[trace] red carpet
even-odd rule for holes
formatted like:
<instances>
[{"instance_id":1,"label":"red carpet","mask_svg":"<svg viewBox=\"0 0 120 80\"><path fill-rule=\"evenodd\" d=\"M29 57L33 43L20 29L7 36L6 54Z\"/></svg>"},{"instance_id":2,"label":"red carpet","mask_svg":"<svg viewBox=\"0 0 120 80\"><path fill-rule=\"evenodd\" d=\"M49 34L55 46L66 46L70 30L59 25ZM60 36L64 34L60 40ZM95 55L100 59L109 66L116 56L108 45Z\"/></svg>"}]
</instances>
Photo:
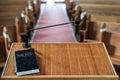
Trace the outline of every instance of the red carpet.
<instances>
[{"instance_id":1,"label":"red carpet","mask_svg":"<svg viewBox=\"0 0 120 80\"><path fill-rule=\"evenodd\" d=\"M62 25L64 26L60 26L44 29L43 29L35 31L32 41L33 42L75 42L74 36L71 28L71 25ZM47 3L42 14L39 19L37 26L38 27L42 27L50 25L58 24L60 23L69 22L67 18L67 15L65 11L65 4L55 4L51 2L51 4L49 3ZM49 0L51 1L53 0Z\"/></svg>"}]
</instances>

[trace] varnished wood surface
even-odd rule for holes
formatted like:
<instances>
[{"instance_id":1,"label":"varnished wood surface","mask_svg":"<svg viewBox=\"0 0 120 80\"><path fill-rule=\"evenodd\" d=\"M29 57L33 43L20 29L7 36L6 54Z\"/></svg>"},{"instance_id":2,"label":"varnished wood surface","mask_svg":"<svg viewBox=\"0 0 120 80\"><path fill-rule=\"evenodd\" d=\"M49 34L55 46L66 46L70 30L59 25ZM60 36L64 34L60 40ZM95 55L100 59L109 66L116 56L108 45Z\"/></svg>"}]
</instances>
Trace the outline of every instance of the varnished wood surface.
<instances>
[{"instance_id":1,"label":"varnished wood surface","mask_svg":"<svg viewBox=\"0 0 120 80\"><path fill-rule=\"evenodd\" d=\"M98 4L94 3L90 4L84 3L86 4L80 3L81 6L85 9L86 9L87 12L91 14L91 19L92 21L96 21L111 22L115 22L120 23L120 16L119 18L120 14L120 5L113 5L113 2L112 5L106 4L108 5L104 4ZM88 0L91 1L95 1L98 2L96 0ZM117 1L112 0L115 2ZM105 1L108 2L110 1ZM102 0L98 0L100 1Z\"/></svg>"},{"instance_id":2,"label":"varnished wood surface","mask_svg":"<svg viewBox=\"0 0 120 80\"><path fill-rule=\"evenodd\" d=\"M110 30L104 33L104 37L102 38L105 40L103 40L105 43L107 49L111 57L112 63L118 65L120 65L120 33L116 31L115 33L113 30L113 32L111 31L115 28L111 28L113 29L110 31ZM115 30L117 30L117 26L116 29ZM119 30L119 29L118 28L118 30Z\"/></svg>"},{"instance_id":3,"label":"varnished wood surface","mask_svg":"<svg viewBox=\"0 0 120 80\"><path fill-rule=\"evenodd\" d=\"M29 0L1 0L0 3L0 5L16 5L14 4L21 5L25 5L23 6L27 5L28 1Z\"/></svg>"},{"instance_id":4,"label":"varnished wood surface","mask_svg":"<svg viewBox=\"0 0 120 80\"><path fill-rule=\"evenodd\" d=\"M92 4L105 4L118 5L120 4L120 1L118 0L76 0L77 2L83 4L83 3Z\"/></svg>"},{"instance_id":5,"label":"varnished wood surface","mask_svg":"<svg viewBox=\"0 0 120 80\"><path fill-rule=\"evenodd\" d=\"M6 57L5 52L6 54L5 50L4 39L1 35L0 37L0 68L3 68L5 63Z\"/></svg>"},{"instance_id":6,"label":"varnished wood surface","mask_svg":"<svg viewBox=\"0 0 120 80\"><path fill-rule=\"evenodd\" d=\"M103 26L104 22L96 22L98 21L95 22L91 21L89 26L88 29L86 38L91 40L102 41L100 40L102 37L100 34L100 30L104 25Z\"/></svg>"},{"instance_id":7,"label":"varnished wood surface","mask_svg":"<svg viewBox=\"0 0 120 80\"><path fill-rule=\"evenodd\" d=\"M59 80L60 75L62 80L63 77L64 79L69 78L72 79L72 77L77 79L80 78L83 80L100 80L101 76L102 77L104 78L101 80L117 80L117 76L114 70L107 53L104 47L103 43L32 43L32 47L33 49L34 47L37 58L37 60L39 65L40 73L38 74L34 74L21 77L16 76L14 71L14 62L13 57L14 51L19 50L23 50L22 45L21 43L14 43L11 49L4 71L2 75L2 79L5 80L17 79L18 80L21 78L26 78L25 80L31 77L32 78L36 78L34 79L39 80L35 77L42 78L44 79L42 80L46 80L45 77L49 79L53 78L53 77ZM91 76L92 77L91 79L87 78ZM106 77L108 76L112 78L110 78ZM71 75L71 78L70 77Z\"/></svg>"},{"instance_id":8,"label":"varnished wood surface","mask_svg":"<svg viewBox=\"0 0 120 80\"><path fill-rule=\"evenodd\" d=\"M110 32L114 34L115 32L117 36L118 34L120 37L120 23L109 23L107 22L106 24L107 32Z\"/></svg>"},{"instance_id":9,"label":"varnished wood surface","mask_svg":"<svg viewBox=\"0 0 120 80\"><path fill-rule=\"evenodd\" d=\"M111 22L120 23L120 17L119 16L115 16L105 15L96 14L92 14L91 17L91 21L96 21L107 22Z\"/></svg>"},{"instance_id":10,"label":"varnished wood surface","mask_svg":"<svg viewBox=\"0 0 120 80\"><path fill-rule=\"evenodd\" d=\"M80 4L81 6L87 10L87 12L91 13L92 14L106 15L117 16L119 17L120 13L119 15L120 11L120 6L118 5L108 5L98 4L100 5L96 4Z\"/></svg>"},{"instance_id":11,"label":"varnished wood surface","mask_svg":"<svg viewBox=\"0 0 120 80\"><path fill-rule=\"evenodd\" d=\"M0 12L13 12L20 11L24 10L25 6L23 5L2 5L4 6L0 6Z\"/></svg>"}]
</instances>

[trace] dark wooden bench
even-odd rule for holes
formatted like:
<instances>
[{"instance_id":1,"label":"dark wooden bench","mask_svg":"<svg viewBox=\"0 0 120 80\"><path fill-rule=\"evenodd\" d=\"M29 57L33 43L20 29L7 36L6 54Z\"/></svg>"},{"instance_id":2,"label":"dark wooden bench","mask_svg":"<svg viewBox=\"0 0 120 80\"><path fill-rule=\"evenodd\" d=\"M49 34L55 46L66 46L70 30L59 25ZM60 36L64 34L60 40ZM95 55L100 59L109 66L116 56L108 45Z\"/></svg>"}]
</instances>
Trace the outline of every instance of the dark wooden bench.
<instances>
[{"instance_id":1,"label":"dark wooden bench","mask_svg":"<svg viewBox=\"0 0 120 80\"><path fill-rule=\"evenodd\" d=\"M101 43L102 39L101 41L102 38L101 33L103 32L99 31L104 28L104 22L96 22L90 21L87 33L86 34L86 39L96 41L100 41Z\"/></svg>"},{"instance_id":2,"label":"dark wooden bench","mask_svg":"<svg viewBox=\"0 0 120 80\"><path fill-rule=\"evenodd\" d=\"M1 36L0 37L0 68L3 68L5 64L6 59L6 55L5 52L6 54L5 49L4 38Z\"/></svg>"}]
</instances>

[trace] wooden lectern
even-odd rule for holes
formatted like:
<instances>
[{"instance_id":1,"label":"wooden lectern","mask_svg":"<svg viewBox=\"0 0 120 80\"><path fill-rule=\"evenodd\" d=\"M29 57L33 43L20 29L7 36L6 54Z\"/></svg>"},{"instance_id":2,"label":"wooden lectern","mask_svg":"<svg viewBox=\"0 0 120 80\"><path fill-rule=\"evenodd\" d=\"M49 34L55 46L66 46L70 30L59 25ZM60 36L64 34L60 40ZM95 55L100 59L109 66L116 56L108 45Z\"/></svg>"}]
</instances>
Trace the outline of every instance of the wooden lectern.
<instances>
[{"instance_id":1,"label":"wooden lectern","mask_svg":"<svg viewBox=\"0 0 120 80\"><path fill-rule=\"evenodd\" d=\"M36 55L39 66L40 72L41 73L28 75L22 76L17 76L15 75L14 64L14 59L13 55L16 50L23 50L22 45L21 43L14 43L11 49L5 65L4 70L1 77L2 79L3 80L42 80L118 80L118 76L117 76L110 59L105 47L103 43L33 43L31 44L31 48L34 48L35 50Z\"/></svg>"}]
</instances>

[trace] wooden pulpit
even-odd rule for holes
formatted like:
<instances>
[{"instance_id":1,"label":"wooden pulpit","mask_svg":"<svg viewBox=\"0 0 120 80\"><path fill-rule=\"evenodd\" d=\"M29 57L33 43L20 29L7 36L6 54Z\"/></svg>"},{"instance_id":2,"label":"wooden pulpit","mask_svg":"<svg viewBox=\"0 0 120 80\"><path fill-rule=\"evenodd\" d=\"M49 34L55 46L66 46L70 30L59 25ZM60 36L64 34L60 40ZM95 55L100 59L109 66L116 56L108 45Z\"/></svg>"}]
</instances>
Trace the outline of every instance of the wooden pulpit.
<instances>
[{"instance_id":1,"label":"wooden pulpit","mask_svg":"<svg viewBox=\"0 0 120 80\"><path fill-rule=\"evenodd\" d=\"M4 68L1 78L3 80L118 80L118 77L111 62L110 58L105 47L103 43L31 43L31 48L34 48L37 59L38 65L39 65L40 73L36 74L32 74L23 76L16 76L15 72L14 63L14 52L18 50L24 50L24 48L22 48L22 43L13 43L12 46Z\"/></svg>"}]
</instances>

